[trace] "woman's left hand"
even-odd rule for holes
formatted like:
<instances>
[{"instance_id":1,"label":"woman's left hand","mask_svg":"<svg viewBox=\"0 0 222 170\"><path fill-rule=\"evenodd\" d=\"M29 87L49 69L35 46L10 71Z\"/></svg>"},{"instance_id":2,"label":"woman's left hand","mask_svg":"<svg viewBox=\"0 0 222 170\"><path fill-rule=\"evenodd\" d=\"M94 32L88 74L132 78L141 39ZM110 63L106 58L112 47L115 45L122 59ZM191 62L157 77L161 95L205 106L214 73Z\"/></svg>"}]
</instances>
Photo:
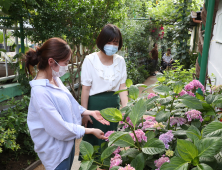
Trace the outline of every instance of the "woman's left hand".
<instances>
[{"instance_id":1,"label":"woman's left hand","mask_svg":"<svg viewBox=\"0 0 222 170\"><path fill-rule=\"evenodd\" d=\"M102 117L99 111L90 111L92 112L91 115L92 116L98 121L101 123L106 125L110 125L110 122L109 122Z\"/></svg>"}]
</instances>

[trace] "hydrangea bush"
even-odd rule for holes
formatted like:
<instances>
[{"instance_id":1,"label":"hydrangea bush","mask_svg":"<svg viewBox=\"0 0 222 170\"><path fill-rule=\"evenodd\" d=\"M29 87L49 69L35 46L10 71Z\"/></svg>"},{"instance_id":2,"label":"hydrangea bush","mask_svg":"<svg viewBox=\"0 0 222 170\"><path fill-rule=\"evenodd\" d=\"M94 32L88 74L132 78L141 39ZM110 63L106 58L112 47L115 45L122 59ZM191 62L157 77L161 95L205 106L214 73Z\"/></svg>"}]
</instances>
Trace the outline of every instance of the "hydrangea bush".
<instances>
[{"instance_id":1,"label":"hydrangea bush","mask_svg":"<svg viewBox=\"0 0 222 170\"><path fill-rule=\"evenodd\" d=\"M222 122L220 122L220 115L217 111L217 106L222 103L222 96L219 94L206 94L205 90L201 83L197 80L192 80L189 82L179 80L172 83L168 83L158 82L153 89L154 93L147 94L145 90L139 98L139 87L150 88L142 84L133 85L131 80L127 79L126 84L130 100L127 106L120 110L113 108L108 108L101 111L102 116L107 120L111 122L119 122L119 127L120 131L110 131L105 134L109 139L100 146L94 146L84 141L81 142L80 149L83 159L81 166L81 170L96 170L99 166L101 169L114 170L204 170L218 170L222 169ZM203 96L195 92L199 88L203 91ZM120 93L121 91L115 92Z\"/></svg>"}]
</instances>

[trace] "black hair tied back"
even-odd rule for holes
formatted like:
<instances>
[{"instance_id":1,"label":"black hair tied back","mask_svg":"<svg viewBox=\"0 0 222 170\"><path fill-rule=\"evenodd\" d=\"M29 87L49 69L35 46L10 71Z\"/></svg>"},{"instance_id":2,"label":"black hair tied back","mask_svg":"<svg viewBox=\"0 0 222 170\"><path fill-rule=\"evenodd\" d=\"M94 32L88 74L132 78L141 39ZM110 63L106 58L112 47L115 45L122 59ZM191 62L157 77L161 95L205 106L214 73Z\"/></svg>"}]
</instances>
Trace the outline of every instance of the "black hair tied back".
<instances>
[{"instance_id":1,"label":"black hair tied back","mask_svg":"<svg viewBox=\"0 0 222 170\"><path fill-rule=\"evenodd\" d=\"M29 69L30 64L32 66L38 65L37 64L39 63L40 55L39 49L37 47L36 51L32 49L29 50L25 55L26 60L25 65L26 65L26 69L27 69L29 70L25 70L32 74L30 70Z\"/></svg>"}]
</instances>

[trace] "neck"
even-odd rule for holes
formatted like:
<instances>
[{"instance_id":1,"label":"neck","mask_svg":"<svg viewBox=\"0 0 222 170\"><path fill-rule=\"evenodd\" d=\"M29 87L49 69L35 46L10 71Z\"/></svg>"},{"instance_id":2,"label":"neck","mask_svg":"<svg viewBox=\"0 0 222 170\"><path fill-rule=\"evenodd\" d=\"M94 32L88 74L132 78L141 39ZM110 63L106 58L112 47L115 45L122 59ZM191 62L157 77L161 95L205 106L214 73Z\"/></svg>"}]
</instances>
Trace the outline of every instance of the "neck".
<instances>
[{"instance_id":1,"label":"neck","mask_svg":"<svg viewBox=\"0 0 222 170\"><path fill-rule=\"evenodd\" d=\"M48 79L50 82L53 81L52 73L51 69L50 71L48 67L47 69L43 70L40 70L38 71L36 79Z\"/></svg>"},{"instance_id":2,"label":"neck","mask_svg":"<svg viewBox=\"0 0 222 170\"><path fill-rule=\"evenodd\" d=\"M101 62L105 65L111 65L113 62L113 56L109 56L104 53L101 51L100 51L96 54L98 55Z\"/></svg>"}]
</instances>

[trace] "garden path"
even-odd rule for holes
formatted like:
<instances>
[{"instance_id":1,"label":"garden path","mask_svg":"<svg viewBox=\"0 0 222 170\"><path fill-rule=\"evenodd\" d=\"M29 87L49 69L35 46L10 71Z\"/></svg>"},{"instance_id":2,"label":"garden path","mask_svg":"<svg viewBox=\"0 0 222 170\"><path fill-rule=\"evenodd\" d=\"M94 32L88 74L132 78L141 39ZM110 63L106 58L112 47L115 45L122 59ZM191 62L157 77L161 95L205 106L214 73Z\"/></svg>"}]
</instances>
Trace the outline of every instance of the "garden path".
<instances>
[{"instance_id":1,"label":"garden path","mask_svg":"<svg viewBox=\"0 0 222 170\"><path fill-rule=\"evenodd\" d=\"M73 164L71 170L79 170L80 165L80 161L78 161L79 151L79 146L82 139L78 139L76 140L75 151L75 155ZM149 76L143 84L147 85L148 86L152 84L155 84L157 81L156 76L150 76L150 78ZM41 165L39 166L34 170L45 170L45 169L43 165ZM153 88L151 88L146 91L149 93L153 92L152 89ZM141 95L143 89L145 88L141 87L139 89Z\"/></svg>"}]
</instances>

